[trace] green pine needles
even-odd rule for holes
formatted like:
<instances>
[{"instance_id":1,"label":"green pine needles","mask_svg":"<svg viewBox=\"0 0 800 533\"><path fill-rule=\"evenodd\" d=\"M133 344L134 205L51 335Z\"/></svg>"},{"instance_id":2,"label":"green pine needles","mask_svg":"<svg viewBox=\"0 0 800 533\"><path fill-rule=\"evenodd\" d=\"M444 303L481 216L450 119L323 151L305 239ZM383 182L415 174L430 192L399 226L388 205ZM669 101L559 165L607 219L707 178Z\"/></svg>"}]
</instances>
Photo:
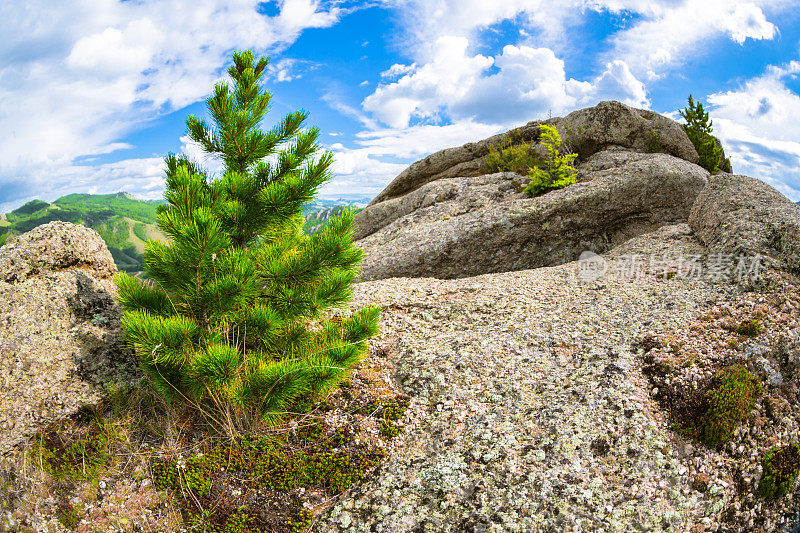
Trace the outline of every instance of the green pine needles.
<instances>
[{"instance_id":1,"label":"green pine needles","mask_svg":"<svg viewBox=\"0 0 800 533\"><path fill-rule=\"evenodd\" d=\"M307 112L290 113L276 126L266 132L259 127L269 108L271 95L259 83L269 60L246 51L233 53L233 65L227 70L234 84L218 83L207 103L213 125L191 115L186 121L190 138L225 164L221 176L215 180L185 156L167 155L165 204L158 209L157 226L170 238L168 243L148 240L144 257L146 282L122 273L115 278L124 315L121 323L128 343L139 354L143 368L156 389L168 399L181 400L205 410L204 406L232 408L270 423L276 423L284 413L302 409L312 399L334 387L360 359L366 348L366 340L376 333L379 309L369 306L343 317L328 318L324 311L343 306L349 299L362 254L352 243L353 214L348 211L329 221L322 231L308 237L302 230L302 207L315 196L317 188L328 179L332 154L318 154L318 129L303 127Z\"/></svg>"},{"instance_id":2,"label":"green pine needles","mask_svg":"<svg viewBox=\"0 0 800 533\"><path fill-rule=\"evenodd\" d=\"M537 196L553 190L560 189L575 183L576 170L572 165L578 154L560 154L563 142L555 126L544 124L540 125L541 134L540 141L546 149L546 156L540 165L534 165L527 174L531 182L523 189L531 196Z\"/></svg>"},{"instance_id":3,"label":"green pine needles","mask_svg":"<svg viewBox=\"0 0 800 533\"><path fill-rule=\"evenodd\" d=\"M718 140L711 134L713 130L713 121L710 120L708 112L704 111L702 103L693 101L693 97L689 94L688 101L689 106L679 113L686 120L687 124L683 126L684 130L696 149L700 159L699 164L711 173L726 172L732 172L730 160L724 157L724 151Z\"/></svg>"}]
</instances>

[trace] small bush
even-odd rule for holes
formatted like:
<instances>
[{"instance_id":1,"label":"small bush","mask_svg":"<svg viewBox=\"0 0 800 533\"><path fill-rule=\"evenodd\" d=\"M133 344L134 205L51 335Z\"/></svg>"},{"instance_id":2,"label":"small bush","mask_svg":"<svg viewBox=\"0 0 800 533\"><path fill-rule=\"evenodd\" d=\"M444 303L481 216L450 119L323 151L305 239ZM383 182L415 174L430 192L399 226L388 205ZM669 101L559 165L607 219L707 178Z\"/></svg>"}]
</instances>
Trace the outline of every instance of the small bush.
<instances>
[{"instance_id":1,"label":"small bush","mask_svg":"<svg viewBox=\"0 0 800 533\"><path fill-rule=\"evenodd\" d=\"M786 446L770 448L762 458L762 465L763 473L758 488L758 495L767 499L780 497L787 494L791 488L800 470L800 447L797 443Z\"/></svg>"},{"instance_id":2,"label":"small bush","mask_svg":"<svg viewBox=\"0 0 800 533\"><path fill-rule=\"evenodd\" d=\"M535 153L532 145L526 142L521 135L515 129L508 133L507 139L504 143L490 147L489 153L484 157L484 171L488 173L505 172L514 172L520 174L525 175L529 172L531 168L541 163L541 159Z\"/></svg>"},{"instance_id":3,"label":"small bush","mask_svg":"<svg viewBox=\"0 0 800 533\"><path fill-rule=\"evenodd\" d=\"M751 337L754 337L760 334L762 330L762 324L757 320L753 319L751 320L742 322L736 329L736 332L740 335Z\"/></svg>"},{"instance_id":4,"label":"small bush","mask_svg":"<svg viewBox=\"0 0 800 533\"><path fill-rule=\"evenodd\" d=\"M710 446L716 447L728 440L739 422L743 420L748 416L763 388L758 378L742 366L738 365L724 370L715 376L712 381L716 384L707 394L708 408L705 414L699 421L700 439Z\"/></svg>"},{"instance_id":5,"label":"small bush","mask_svg":"<svg viewBox=\"0 0 800 533\"><path fill-rule=\"evenodd\" d=\"M729 439L738 424L747 418L763 388L758 378L741 365L737 365L724 369L709 380L698 391L690 391L687 396L672 398L673 429L685 436L693 438L711 447L718 447Z\"/></svg>"},{"instance_id":6,"label":"small bush","mask_svg":"<svg viewBox=\"0 0 800 533\"><path fill-rule=\"evenodd\" d=\"M539 126L542 132L541 141L548 153L540 166L533 166L528 173L529 183L525 190L530 196L537 196L553 190L560 189L575 183L575 169L572 165L573 161L577 158L577 154L560 154L563 142L557 130L554 126L543 124Z\"/></svg>"},{"instance_id":7,"label":"small bush","mask_svg":"<svg viewBox=\"0 0 800 533\"><path fill-rule=\"evenodd\" d=\"M688 99L689 106L679 113L688 123L682 127L698 152L700 165L711 173L726 172L732 172L730 160L724 157L724 151L718 140L711 134L713 130L713 122L709 118L709 114L705 112L701 103L695 103L691 94Z\"/></svg>"},{"instance_id":8,"label":"small bush","mask_svg":"<svg viewBox=\"0 0 800 533\"><path fill-rule=\"evenodd\" d=\"M657 153L661 152L663 148L660 136L657 131L653 130L647 133L646 144L646 149L648 153Z\"/></svg>"}]
</instances>

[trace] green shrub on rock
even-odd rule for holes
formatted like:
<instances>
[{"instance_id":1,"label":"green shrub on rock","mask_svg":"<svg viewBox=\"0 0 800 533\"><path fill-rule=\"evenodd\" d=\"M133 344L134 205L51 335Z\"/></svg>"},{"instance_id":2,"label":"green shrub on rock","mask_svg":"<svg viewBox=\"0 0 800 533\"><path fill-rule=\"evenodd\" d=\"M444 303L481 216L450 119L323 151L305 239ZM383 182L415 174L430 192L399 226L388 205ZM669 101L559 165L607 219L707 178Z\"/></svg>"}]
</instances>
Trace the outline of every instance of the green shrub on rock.
<instances>
[{"instance_id":1,"label":"green shrub on rock","mask_svg":"<svg viewBox=\"0 0 800 533\"><path fill-rule=\"evenodd\" d=\"M760 321L753 319L751 320L742 322L736 329L736 332L741 335L744 336L754 337L760 334L762 330L762 325Z\"/></svg>"},{"instance_id":2,"label":"green shrub on rock","mask_svg":"<svg viewBox=\"0 0 800 533\"><path fill-rule=\"evenodd\" d=\"M540 141L544 145L547 155L541 163L532 167L528 173L529 183L525 190L530 196L537 196L553 190L560 189L575 183L576 170L572 165L578 154L569 154L561 155L560 151L563 147L563 142L557 130L554 126L543 124L539 126L542 133Z\"/></svg>"},{"instance_id":3,"label":"green shrub on rock","mask_svg":"<svg viewBox=\"0 0 800 533\"><path fill-rule=\"evenodd\" d=\"M758 495L766 499L776 498L787 494L794 483L800 470L800 447L797 443L786 446L770 448L762 458L762 465L763 473L758 488Z\"/></svg>"},{"instance_id":4,"label":"green shrub on rock","mask_svg":"<svg viewBox=\"0 0 800 533\"><path fill-rule=\"evenodd\" d=\"M705 382L698 390L690 390L687 395L674 397L671 401L672 420L673 428L683 435L697 440L711 447L718 447L726 442L732 435L738 424L748 417L758 397L763 392L763 386L758 378L741 365L736 365L724 369Z\"/></svg>"},{"instance_id":5,"label":"green shrub on rock","mask_svg":"<svg viewBox=\"0 0 800 533\"><path fill-rule=\"evenodd\" d=\"M490 173L501 172L513 172L524 175L534 166L541 163L541 159L536 154L531 144L525 141L521 134L516 130L511 130L508 134L506 139L503 143L491 146L488 153L483 160L484 172Z\"/></svg>"},{"instance_id":6,"label":"green shrub on rock","mask_svg":"<svg viewBox=\"0 0 800 533\"><path fill-rule=\"evenodd\" d=\"M147 282L123 273L116 278L126 339L139 355L144 370L156 389L169 399L181 400L208 413L211 406L238 420L253 418L274 421L336 385L360 359L367 339L377 331L378 308L368 306L342 318L328 320L321 312L347 303L362 253L352 244L352 212L330 220L321 231L309 237L302 232L302 208L329 177L332 154L318 155L317 128L303 129L306 112L292 112L268 132L260 128L272 96L259 83L269 60L245 52L235 52L229 74L234 84L218 83L206 104L215 125L211 126L191 115L186 121L190 137L208 153L219 157L225 165L222 175L215 180L185 156L167 155L165 205L159 207L157 225L169 238L169 242L148 241L144 257Z\"/></svg>"},{"instance_id":7,"label":"green shrub on rock","mask_svg":"<svg viewBox=\"0 0 800 533\"><path fill-rule=\"evenodd\" d=\"M748 416L763 388L758 378L742 366L736 365L723 370L712 379L713 386L707 393L708 408L699 422L699 438L709 446L716 447L728 440L738 424Z\"/></svg>"}]
</instances>

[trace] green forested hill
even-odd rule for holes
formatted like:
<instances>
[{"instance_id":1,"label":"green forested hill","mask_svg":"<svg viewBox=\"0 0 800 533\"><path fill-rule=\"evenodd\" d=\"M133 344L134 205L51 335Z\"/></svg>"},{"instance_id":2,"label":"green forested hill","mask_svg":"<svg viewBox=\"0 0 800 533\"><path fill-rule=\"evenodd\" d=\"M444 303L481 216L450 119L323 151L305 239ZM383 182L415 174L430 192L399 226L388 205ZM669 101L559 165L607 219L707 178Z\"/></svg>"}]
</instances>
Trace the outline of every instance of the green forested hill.
<instances>
[{"instance_id":1,"label":"green forested hill","mask_svg":"<svg viewBox=\"0 0 800 533\"><path fill-rule=\"evenodd\" d=\"M97 231L105 241L119 269L130 272L137 272L143 269L142 256L146 239L165 239L164 235L156 228L156 208L162 201L145 201L136 199L126 193L101 195L73 194L62 197L51 203L34 200L7 214L0 214L0 247L12 235L22 234L40 225L53 221L65 221L87 226ZM307 207L304 214L306 218L304 230L309 233L319 230L330 217L339 215L346 205L332 205L328 202L318 202Z\"/></svg>"},{"instance_id":2,"label":"green forested hill","mask_svg":"<svg viewBox=\"0 0 800 533\"><path fill-rule=\"evenodd\" d=\"M311 234L320 230L330 217L339 216L344 209L348 208L357 213L363 209L347 205L337 205L320 208L308 208L304 214L305 218L304 229L305 232Z\"/></svg>"},{"instance_id":3,"label":"green forested hill","mask_svg":"<svg viewBox=\"0 0 800 533\"><path fill-rule=\"evenodd\" d=\"M65 221L87 226L97 231L105 241L119 269L132 272L142 270L142 256L145 241L150 238L164 238L155 226L157 205L161 202L138 200L125 193L103 195L75 194L62 197L52 203L34 200L9 213L0 217L0 246L12 235L22 234L40 225L53 221Z\"/></svg>"}]
</instances>

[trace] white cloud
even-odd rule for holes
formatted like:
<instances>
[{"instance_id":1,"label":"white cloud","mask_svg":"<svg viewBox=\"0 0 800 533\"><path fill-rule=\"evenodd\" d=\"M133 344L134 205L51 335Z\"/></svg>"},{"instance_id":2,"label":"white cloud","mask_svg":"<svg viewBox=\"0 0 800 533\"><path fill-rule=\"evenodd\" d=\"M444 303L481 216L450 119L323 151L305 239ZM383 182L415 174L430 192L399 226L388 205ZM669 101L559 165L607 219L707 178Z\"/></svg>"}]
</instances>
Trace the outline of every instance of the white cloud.
<instances>
[{"instance_id":1,"label":"white cloud","mask_svg":"<svg viewBox=\"0 0 800 533\"><path fill-rule=\"evenodd\" d=\"M5 5L0 23L0 150L0 195L6 203L42 191L79 191L87 185L73 174L76 169L93 176L89 168L75 163L76 159L111 152L127 146L118 140L146 121L203 99L223 73L232 49L248 48L275 54L294 41L304 28L332 26L344 12L334 0L327 4L314 0L284 0L275 18L258 14L258 0L196 2L191 0L119 2L110 0L54 2L35 0ZM279 62L276 78L291 79L298 74ZM114 180L100 180L99 191L111 192L120 185Z\"/></svg>"},{"instance_id":2,"label":"white cloud","mask_svg":"<svg viewBox=\"0 0 800 533\"><path fill-rule=\"evenodd\" d=\"M443 126L431 125L419 125L406 128L391 129L377 129L356 134L355 147L347 147L340 143L333 144L328 148L334 153L335 161L333 169L336 177L321 193L326 194L335 191L376 195L398 174L412 162L432 152L485 138L504 130L503 126L482 124L470 120L466 120Z\"/></svg>"},{"instance_id":3,"label":"white cloud","mask_svg":"<svg viewBox=\"0 0 800 533\"><path fill-rule=\"evenodd\" d=\"M416 69L416 63L413 63L409 65L398 64L394 64L388 69L380 73L381 79L395 79L403 75L408 74L412 72Z\"/></svg>"},{"instance_id":4,"label":"white cloud","mask_svg":"<svg viewBox=\"0 0 800 533\"><path fill-rule=\"evenodd\" d=\"M279 82L288 82L296 80L300 78L309 71L316 69L318 65L309 61L292 58L282 58L276 61L271 61L267 68L267 71L272 80Z\"/></svg>"},{"instance_id":5,"label":"white cloud","mask_svg":"<svg viewBox=\"0 0 800 533\"><path fill-rule=\"evenodd\" d=\"M735 172L762 178L795 200L800 200L800 96L786 85L786 79L800 72L800 63L794 61L783 67L769 67L762 76L748 80L736 89L709 95L708 100L713 106L710 111L714 127L714 134L721 138L726 151L730 155Z\"/></svg>"},{"instance_id":6,"label":"white cloud","mask_svg":"<svg viewBox=\"0 0 800 533\"><path fill-rule=\"evenodd\" d=\"M749 38L754 40L771 39L776 35L777 29L772 23L768 22L761 8L753 4L748 3L736 6L733 12L728 18L726 22L727 29L732 39L736 42L741 45Z\"/></svg>"},{"instance_id":7,"label":"white cloud","mask_svg":"<svg viewBox=\"0 0 800 533\"><path fill-rule=\"evenodd\" d=\"M764 10L777 14L797 6L795 0L757 0L753 1L731 0L687 0L683 2L665 1L652 2L645 6L638 0L627 1L597 2L598 6L605 4L611 9L617 11L631 11L643 16L642 20L629 28L615 34L612 40L613 46L607 55L611 59L623 59L637 75L646 74L652 79L662 76L665 70L681 64L694 57L702 56L708 43L714 39L728 38L741 45L748 39L757 40L774 38L777 34L777 28L767 20Z\"/></svg>"},{"instance_id":8,"label":"white cloud","mask_svg":"<svg viewBox=\"0 0 800 533\"><path fill-rule=\"evenodd\" d=\"M362 107L384 123L396 128L406 127L412 119L428 120L441 118L452 120L474 119L483 123L512 125L573 109L578 105L592 103L604 98L615 99L637 106L649 105L644 85L635 78L623 61L610 62L600 76L588 82L567 79L564 64L551 49L508 45L495 58L469 54L467 37L442 37L437 42L437 53L428 64L414 68L394 82L381 85L363 101Z\"/></svg>"},{"instance_id":9,"label":"white cloud","mask_svg":"<svg viewBox=\"0 0 800 533\"><path fill-rule=\"evenodd\" d=\"M477 78L494 63L494 59L480 55L473 56L467 55L468 39L461 37L441 37L436 42L436 53L430 62L420 67L416 67L397 81L387 85L380 85L373 94L367 97L361 105L365 110L374 114L379 120L393 127L406 127L412 117L432 118L438 113L445 102L457 101L463 98Z\"/></svg>"},{"instance_id":10,"label":"white cloud","mask_svg":"<svg viewBox=\"0 0 800 533\"><path fill-rule=\"evenodd\" d=\"M280 13L276 18L276 22L282 33L295 36L300 32L307 28L317 28L328 27L336 23L342 13L341 9L335 6L327 9L321 9L321 2L318 0L280 0L281 8Z\"/></svg>"}]
</instances>

